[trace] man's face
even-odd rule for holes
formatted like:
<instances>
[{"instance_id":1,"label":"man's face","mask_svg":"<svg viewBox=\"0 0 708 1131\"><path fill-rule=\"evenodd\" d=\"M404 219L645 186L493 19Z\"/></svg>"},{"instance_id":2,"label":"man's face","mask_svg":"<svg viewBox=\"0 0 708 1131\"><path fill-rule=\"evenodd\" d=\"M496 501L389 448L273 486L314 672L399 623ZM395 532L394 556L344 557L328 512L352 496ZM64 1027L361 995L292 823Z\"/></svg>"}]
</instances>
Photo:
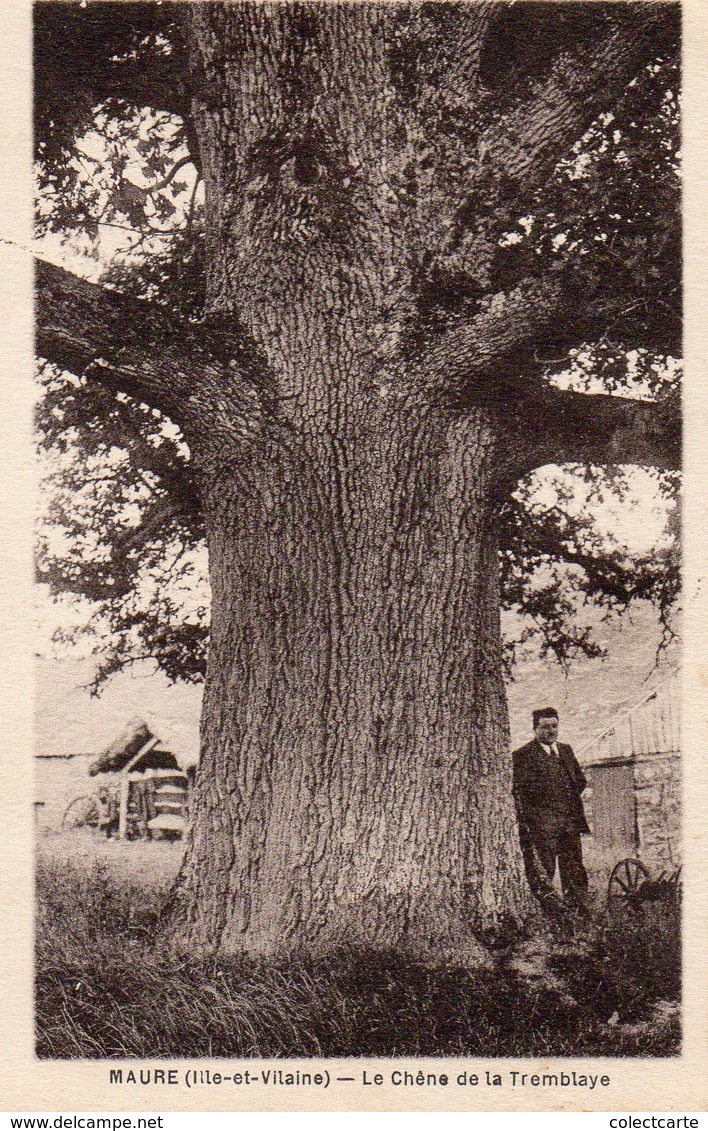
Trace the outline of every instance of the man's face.
<instances>
[{"instance_id":1,"label":"man's face","mask_svg":"<svg viewBox=\"0 0 708 1131\"><path fill-rule=\"evenodd\" d=\"M557 738L559 725L557 717L543 717L539 720L535 730L536 738L541 742L547 744L551 744L555 742Z\"/></svg>"}]
</instances>

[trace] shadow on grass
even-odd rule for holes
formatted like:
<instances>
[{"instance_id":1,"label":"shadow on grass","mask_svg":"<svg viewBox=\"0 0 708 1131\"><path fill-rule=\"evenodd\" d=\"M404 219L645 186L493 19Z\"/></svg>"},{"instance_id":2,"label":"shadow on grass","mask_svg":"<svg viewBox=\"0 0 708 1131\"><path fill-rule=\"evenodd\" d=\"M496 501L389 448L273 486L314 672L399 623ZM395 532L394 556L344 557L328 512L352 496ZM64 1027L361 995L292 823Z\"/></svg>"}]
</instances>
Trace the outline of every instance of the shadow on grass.
<instances>
[{"instance_id":1,"label":"shadow on grass","mask_svg":"<svg viewBox=\"0 0 708 1131\"><path fill-rule=\"evenodd\" d=\"M679 1020L674 1011L658 1020L652 1009L661 999L678 998L680 979L680 934L677 916L654 914L653 924L597 916L583 934L563 944L525 942L526 948L543 957L541 977L529 977L511 949L498 956L494 970L427 965L390 952L341 951L319 958L293 956L287 960L191 959L175 954L158 932L159 899L154 889L121 884L99 865L92 869L56 861L37 870L36 965L37 1055L49 1059L216 1057L245 1058L366 1057L671 1056L679 1052Z\"/></svg>"}]
</instances>

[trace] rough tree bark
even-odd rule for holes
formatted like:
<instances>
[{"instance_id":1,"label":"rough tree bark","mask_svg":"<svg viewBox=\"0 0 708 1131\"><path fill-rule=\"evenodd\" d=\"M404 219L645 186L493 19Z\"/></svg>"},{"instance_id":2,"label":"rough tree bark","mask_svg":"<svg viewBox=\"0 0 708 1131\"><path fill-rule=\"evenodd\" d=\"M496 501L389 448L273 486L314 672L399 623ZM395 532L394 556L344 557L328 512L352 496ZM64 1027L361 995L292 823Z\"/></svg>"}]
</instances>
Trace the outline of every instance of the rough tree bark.
<instances>
[{"instance_id":1,"label":"rough tree bark","mask_svg":"<svg viewBox=\"0 0 708 1131\"><path fill-rule=\"evenodd\" d=\"M356 943L482 961L481 941L527 909L511 799L507 715L502 681L495 521L501 490L530 467L561 457L615 460L637 440L637 461L676 465L676 417L654 437L643 427L644 405L545 390L523 359L569 301L563 274L521 281L509 294L486 295L472 321L429 340L417 332L422 310L417 244L454 248L461 207L475 238L467 243L465 270L486 284L494 208L503 215L511 185L533 189L638 66L643 29L599 31L583 69L564 56L543 83L505 110L503 128L480 120L477 161L447 189L416 110L399 106L395 61L397 20L423 18L423 9L384 5L203 4L184 5L184 32L190 55L191 116L206 190L207 310L200 337L133 315L129 336L115 334L116 295L98 300L91 288L47 268L40 274L39 333L41 350L103 381L165 408L186 430L202 496L210 557L213 615L193 824L172 908L179 932L194 945L259 953ZM445 59L426 113L435 122L435 99L446 93L474 116L480 47L493 4L438 7L460 50ZM542 427L550 397L555 420L571 412L570 434ZM527 427L532 404L540 427Z\"/></svg>"},{"instance_id":2,"label":"rough tree bark","mask_svg":"<svg viewBox=\"0 0 708 1131\"><path fill-rule=\"evenodd\" d=\"M502 914L520 910L519 875L507 857L514 830L508 796L506 712L501 677L495 539L489 500L495 441L484 417L452 423L434 411L361 402L359 420L326 436L304 428L271 436L208 487L206 498L214 609L205 696L202 769L197 791L194 833L180 881L198 938L219 939L223 947L268 950L287 943L311 946L350 941L384 946L407 942L419 949L470 949L470 930L497 925Z\"/></svg>"}]
</instances>

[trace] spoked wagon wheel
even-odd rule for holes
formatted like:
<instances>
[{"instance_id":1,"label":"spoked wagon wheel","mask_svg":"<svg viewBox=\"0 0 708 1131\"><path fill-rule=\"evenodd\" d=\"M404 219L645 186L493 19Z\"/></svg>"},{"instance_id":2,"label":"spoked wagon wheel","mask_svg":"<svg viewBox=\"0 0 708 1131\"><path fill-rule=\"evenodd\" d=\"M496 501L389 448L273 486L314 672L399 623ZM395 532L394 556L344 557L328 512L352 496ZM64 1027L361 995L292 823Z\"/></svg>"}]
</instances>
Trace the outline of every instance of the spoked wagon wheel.
<instances>
[{"instance_id":1,"label":"spoked wagon wheel","mask_svg":"<svg viewBox=\"0 0 708 1131\"><path fill-rule=\"evenodd\" d=\"M77 828L82 827L97 828L99 821L99 808L96 798L90 795L82 795L71 801L62 818L62 828Z\"/></svg>"},{"instance_id":2,"label":"spoked wagon wheel","mask_svg":"<svg viewBox=\"0 0 708 1131\"><path fill-rule=\"evenodd\" d=\"M610 876L608 887L608 908L612 911L628 908L635 911L640 909L641 903L638 893L641 886L648 878L648 872L642 863L635 859L625 859L616 864Z\"/></svg>"}]
</instances>

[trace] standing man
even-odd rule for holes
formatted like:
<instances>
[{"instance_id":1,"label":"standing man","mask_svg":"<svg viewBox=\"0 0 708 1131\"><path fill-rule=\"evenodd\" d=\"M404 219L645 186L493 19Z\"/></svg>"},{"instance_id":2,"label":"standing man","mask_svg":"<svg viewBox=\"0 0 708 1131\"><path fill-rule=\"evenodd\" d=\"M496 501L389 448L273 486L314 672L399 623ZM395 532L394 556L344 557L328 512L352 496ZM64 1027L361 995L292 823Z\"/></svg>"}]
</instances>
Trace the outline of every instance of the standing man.
<instances>
[{"instance_id":1,"label":"standing man","mask_svg":"<svg viewBox=\"0 0 708 1131\"><path fill-rule=\"evenodd\" d=\"M552 913L560 910L560 902L552 886L557 860L565 905L575 910L584 912L587 899L588 879L582 857L581 833L589 834L581 797L587 782L570 746L557 741L559 718L556 709L549 707L533 711L532 717L535 739L513 753L513 789L519 825L520 842L529 886L543 908Z\"/></svg>"}]
</instances>

